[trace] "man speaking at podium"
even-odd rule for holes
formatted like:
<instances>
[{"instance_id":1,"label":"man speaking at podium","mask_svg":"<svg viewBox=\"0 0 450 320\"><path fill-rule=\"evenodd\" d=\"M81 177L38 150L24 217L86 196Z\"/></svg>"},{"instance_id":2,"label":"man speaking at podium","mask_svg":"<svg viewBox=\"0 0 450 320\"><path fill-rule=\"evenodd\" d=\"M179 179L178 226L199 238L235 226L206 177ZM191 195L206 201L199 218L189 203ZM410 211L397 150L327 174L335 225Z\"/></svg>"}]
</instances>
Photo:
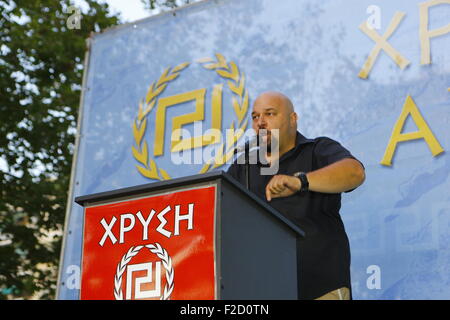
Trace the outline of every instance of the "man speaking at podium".
<instances>
[{"instance_id":1,"label":"man speaking at podium","mask_svg":"<svg viewBox=\"0 0 450 320\"><path fill-rule=\"evenodd\" d=\"M252 116L252 126L258 135L263 128L268 134L262 138L267 147L266 160L270 163L278 161L279 170L276 175L261 175L261 163L249 165L250 184L248 188L300 227L305 231L305 238L297 240L299 299L331 299L342 300L351 299L350 266L350 251L348 239L339 213L342 192L350 192L363 183L365 176L364 166L351 153L337 142L327 137L320 137L313 139L306 138L296 130L298 117L289 98L279 92L266 92L257 97L253 105ZM234 162L227 171L242 184L246 185L245 165ZM277 159L270 153L271 133L273 129L278 129L278 144L279 150Z\"/></svg>"}]
</instances>

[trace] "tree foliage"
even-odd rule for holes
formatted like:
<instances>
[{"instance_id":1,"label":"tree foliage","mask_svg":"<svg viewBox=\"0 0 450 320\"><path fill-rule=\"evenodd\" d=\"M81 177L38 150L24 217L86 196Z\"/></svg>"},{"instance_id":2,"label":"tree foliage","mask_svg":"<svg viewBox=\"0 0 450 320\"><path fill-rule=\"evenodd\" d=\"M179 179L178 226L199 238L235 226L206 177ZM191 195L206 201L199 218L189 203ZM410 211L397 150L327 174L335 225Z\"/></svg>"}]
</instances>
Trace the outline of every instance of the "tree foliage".
<instances>
[{"instance_id":1,"label":"tree foliage","mask_svg":"<svg viewBox=\"0 0 450 320\"><path fill-rule=\"evenodd\" d=\"M73 5L72 0L0 0L0 298L54 298L68 189L83 71L83 64L87 39L91 33L119 23L118 17L111 15L107 4L94 0L85 0L86 7L81 11L80 29L73 29L68 20L77 12L68 9Z\"/></svg>"},{"instance_id":2,"label":"tree foliage","mask_svg":"<svg viewBox=\"0 0 450 320\"><path fill-rule=\"evenodd\" d=\"M74 0L0 0L0 298L55 298L55 293L65 216L80 97L86 41L91 32L100 32L106 28L120 23L119 17L111 13L107 4L102 0L84 0L82 11L74 5ZM140 0L151 13L158 13L198 0ZM81 20L76 20L77 13L81 13Z\"/></svg>"}]
</instances>

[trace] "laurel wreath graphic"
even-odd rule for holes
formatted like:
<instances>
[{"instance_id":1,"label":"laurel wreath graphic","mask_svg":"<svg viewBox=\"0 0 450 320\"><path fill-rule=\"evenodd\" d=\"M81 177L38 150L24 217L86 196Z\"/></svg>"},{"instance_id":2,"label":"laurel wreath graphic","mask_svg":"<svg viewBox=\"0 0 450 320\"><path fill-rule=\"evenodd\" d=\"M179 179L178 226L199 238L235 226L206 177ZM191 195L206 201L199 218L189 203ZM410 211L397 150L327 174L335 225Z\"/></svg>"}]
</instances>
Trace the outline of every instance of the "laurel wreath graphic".
<instances>
[{"instance_id":1,"label":"laurel wreath graphic","mask_svg":"<svg viewBox=\"0 0 450 320\"><path fill-rule=\"evenodd\" d=\"M166 270L166 283L163 294L159 300L169 300L173 290L174 286L174 271L171 259L167 252L158 242L154 244L142 245L134 247L132 246L128 251L122 258L117 267L115 276L114 281L114 295L116 300L123 300L122 283L122 276L125 271L126 267L132 258L138 254L141 249L145 247L149 249L152 253L156 254L162 261L163 265Z\"/></svg>"},{"instance_id":2,"label":"laurel wreath graphic","mask_svg":"<svg viewBox=\"0 0 450 320\"><path fill-rule=\"evenodd\" d=\"M220 76L228 79L228 86L235 96L233 96L232 101L233 108L238 119L238 130L235 131L232 142L224 153L225 144L223 142L217 149L218 153L214 159L207 162L201 170L200 173L204 173L208 171L212 164L212 169L219 167L226 163L233 155L235 146L247 127L248 120L243 122L248 110L249 99L248 92L245 88L245 74L239 71L238 66L232 61L228 64L225 58L220 54L216 53L217 62L210 58L201 59L197 62L204 63L203 67L207 69L213 70ZM234 130L234 120L229 128Z\"/></svg>"},{"instance_id":3,"label":"laurel wreath graphic","mask_svg":"<svg viewBox=\"0 0 450 320\"><path fill-rule=\"evenodd\" d=\"M233 120L230 127L233 131L232 142L225 149L225 143L221 143L216 149L216 155L203 166L199 173L204 173L223 165L233 157L235 147L238 141L244 133L248 124L248 119L243 122L248 110L249 99L248 92L245 88L245 76L243 72L240 72L238 66L231 60L229 64L224 57L220 53L216 53L217 60L210 58L204 58L197 61L206 69L214 71L222 78L228 79L228 86L233 94L232 105L237 118L237 130L235 130L235 124ZM154 107L158 97L164 90L170 82L176 79L182 71L191 64L186 61L172 69L168 68L165 70L156 83L151 84L147 93L145 100L140 102L137 117L133 123L133 133L135 145L131 147L134 158L141 164L136 166L139 172L145 177L157 180L167 180L171 178L167 171L157 166L156 162L149 156L147 142L143 140L147 127L147 115L151 112Z\"/></svg>"}]
</instances>

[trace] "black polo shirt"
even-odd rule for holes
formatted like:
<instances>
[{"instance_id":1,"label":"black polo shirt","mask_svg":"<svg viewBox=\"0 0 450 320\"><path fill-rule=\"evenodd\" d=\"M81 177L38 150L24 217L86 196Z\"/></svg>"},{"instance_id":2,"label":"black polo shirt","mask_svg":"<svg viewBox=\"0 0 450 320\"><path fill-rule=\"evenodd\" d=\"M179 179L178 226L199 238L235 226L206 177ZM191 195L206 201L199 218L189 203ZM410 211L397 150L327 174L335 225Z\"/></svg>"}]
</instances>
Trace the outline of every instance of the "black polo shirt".
<instances>
[{"instance_id":1,"label":"black polo shirt","mask_svg":"<svg viewBox=\"0 0 450 320\"><path fill-rule=\"evenodd\" d=\"M269 204L305 231L306 237L297 241L299 299L313 299L321 296L326 293L344 286L351 289L350 276L350 251L348 239L339 212L341 205L341 193L329 194L309 191L292 195L293 196L272 199ZM307 139L297 131L295 147L280 157L278 174L291 175L299 171L308 172L319 169L340 160L347 158L357 159L338 142L326 137L320 137L313 139ZM265 194L265 189L272 176L260 174L260 165L250 164L250 190L267 202ZM244 166L235 162L230 167L227 172L245 186L246 184Z\"/></svg>"}]
</instances>

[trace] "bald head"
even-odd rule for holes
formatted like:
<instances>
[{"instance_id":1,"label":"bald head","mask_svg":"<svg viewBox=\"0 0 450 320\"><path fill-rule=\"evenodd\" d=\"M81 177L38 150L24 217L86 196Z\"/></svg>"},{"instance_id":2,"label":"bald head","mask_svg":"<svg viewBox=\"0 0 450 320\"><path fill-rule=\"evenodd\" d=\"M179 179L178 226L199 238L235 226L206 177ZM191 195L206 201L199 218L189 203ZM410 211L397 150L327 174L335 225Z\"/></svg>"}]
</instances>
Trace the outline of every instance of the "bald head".
<instances>
[{"instance_id":1,"label":"bald head","mask_svg":"<svg viewBox=\"0 0 450 320\"><path fill-rule=\"evenodd\" d=\"M252 118L253 121L252 126L257 133L262 129L266 129L270 136L270 131L275 129L279 131L279 139L280 155L294 146L297 132L297 114L295 113L293 105L290 99L282 93L274 91L270 91L260 94L253 103Z\"/></svg>"},{"instance_id":2,"label":"bald head","mask_svg":"<svg viewBox=\"0 0 450 320\"><path fill-rule=\"evenodd\" d=\"M292 103L290 99L288 97L281 93L276 91L268 91L259 95L256 99L254 103L255 105L259 102L264 102L265 104L269 104L276 105L284 110L281 110L289 114L295 111Z\"/></svg>"}]
</instances>

